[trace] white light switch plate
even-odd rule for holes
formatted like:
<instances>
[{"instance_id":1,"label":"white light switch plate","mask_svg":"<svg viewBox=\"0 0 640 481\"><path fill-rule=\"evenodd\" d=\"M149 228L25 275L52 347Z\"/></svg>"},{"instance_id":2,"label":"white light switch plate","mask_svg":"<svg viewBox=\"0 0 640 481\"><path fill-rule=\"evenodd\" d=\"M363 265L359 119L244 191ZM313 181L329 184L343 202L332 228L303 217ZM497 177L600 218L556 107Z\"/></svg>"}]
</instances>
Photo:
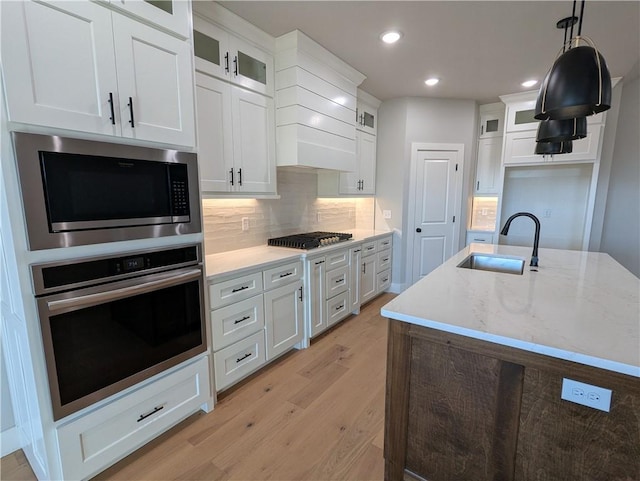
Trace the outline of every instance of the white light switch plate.
<instances>
[{"instance_id":1,"label":"white light switch plate","mask_svg":"<svg viewBox=\"0 0 640 481\"><path fill-rule=\"evenodd\" d=\"M383 218L386 219L391 219L392 214L391 211L392 210L383 210Z\"/></svg>"},{"instance_id":2,"label":"white light switch plate","mask_svg":"<svg viewBox=\"0 0 640 481\"><path fill-rule=\"evenodd\" d=\"M612 392L611 390L565 378L563 377L561 398L565 400L606 412L610 411L611 398Z\"/></svg>"}]
</instances>

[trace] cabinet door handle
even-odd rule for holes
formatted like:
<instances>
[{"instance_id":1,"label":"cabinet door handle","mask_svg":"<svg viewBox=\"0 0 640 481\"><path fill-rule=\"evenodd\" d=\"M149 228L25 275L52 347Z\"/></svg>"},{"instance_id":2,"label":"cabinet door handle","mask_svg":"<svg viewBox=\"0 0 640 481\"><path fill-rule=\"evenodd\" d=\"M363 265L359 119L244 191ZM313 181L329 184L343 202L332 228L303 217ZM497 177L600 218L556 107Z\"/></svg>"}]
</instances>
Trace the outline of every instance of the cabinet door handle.
<instances>
[{"instance_id":1,"label":"cabinet door handle","mask_svg":"<svg viewBox=\"0 0 640 481\"><path fill-rule=\"evenodd\" d=\"M246 320L250 319L250 316L245 316L242 318L234 321L234 325L237 324L238 324Z\"/></svg>"},{"instance_id":2,"label":"cabinet door handle","mask_svg":"<svg viewBox=\"0 0 640 481\"><path fill-rule=\"evenodd\" d=\"M132 97L129 97L129 101L128 105L130 113L130 118L129 123L130 123L132 128L135 128L134 121L134 117L133 106Z\"/></svg>"},{"instance_id":3,"label":"cabinet door handle","mask_svg":"<svg viewBox=\"0 0 640 481\"><path fill-rule=\"evenodd\" d=\"M236 56L234 56L234 75L237 76L238 74L238 57Z\"/></svg>"},{"instance_id":4,"label":"cabinet door handle","mask_svg":"<svg viewBox=\"0 0 640 481\"><path fill-rule=\"evenodd\" d=\"M289 276L293 274L293 272L286 272L288 273L280 274L279 277L282 278Z\"/></svg>"},{"instance_id":5,"label":"cabinet door handle","mask_svg":"<svg viewBox=\"0 0 640 481\"><path fill-rule=\"evenodd\" d=\"M108 102L110 105L110 120L112 125L115 125L115 116L113 98L113 93L111 92L109 92L109 98Z\"/></svg>"},{"instance_id":6,"label":"cabinet door handle","mask_svg":"<svg viewBox=\"0 0 640 481\"><path fill-rule=\"evenodd\" d=\"M245 359L246 359L246 358L251 356L251 353L246 353L245 355L241 357L236 359L237 364L238 363Z\"/></svg>"},{"instance_id":7,"label":"cabinet door handle","mask_svg":"<svg viewBox=\"0 0 640 481\"><path fill-rule=\"evenodd\" d=\"M225 55L225 72L228 73L229 73L229 55L228 51Z\"/></svg>"},{"instance_id":8,"label":"cabinet door handle","mask_svg":"<svg viewBox=\"0 0 640 481\"><path fill-rule=\"evenodd\" d=\"M238 171L238 182L239 186L242 186L242 168L239 168Z\"/></svg>"},{"instance_id":9,"label":"cabinet door handle","mask_svg":"<svg viewBox=\"0 0 640 481\"><path fill-rule=\"evenodd\" d=\"M484 124L482 124L481 127L481 135L483 135L484 131Z\"/></svg>"},{"instance_id":10,"label":"cabinet door handle","mask_svg":"<svg viewBox=\"0 0 640 481\"><path fill-rule=\"evenodd\" d=\"M249 289L249 286L241 286L241 287L233 289L232 288L232 293L234 293L248 289Z\"/></svg>"},{"instance_id":11,"label":"cabinet door handle","mask_svg":"<svg viewBox=\"0 0 640 481\"><path fill-rule=\"evenodd\" d=\"M233 187L234 183L234 172L233 168L229 170L230 174L230 178L231 176L230 182Z\"/></svg>"},{"instance_id":12,"label":"cabinet door handle","mask_svg":"<svg viewBox=\"0 0 640 481\"><path fill-rule=\"evenodd\" d=\"M363 263L362 273L365 274L366 274L366 263Z\"/></svg>"},{"instance_id":13,"label":"cabinet door handle","mask_svg":"<svg viewBox=\"0 0 640 481\"><path fill-rule=\"evenodd\" d=\"M480 184L478 180L477 182L477 190L479 190L479 184Z\"/></svg>"},{"instance_id":14,"label":"cabinet door handle","mask_svg":"<svg viewBox=\"0 0 640 481\"><path fill-rule=\"evenodd\" d=\"M302 301L303 301L303 287L300 287L299 290L300 294L299 295L299 300Z\"/></svg>"},{"instance_id":15,"label":"cabinet door handle","mask_svg":"<svg viewBox=\"0 0 640 481\"><path fill-rule=\"evenodd\" d=\"M158 412L164 408L164 406L157 406L150 412L145 414L141 414L139 418L138 418L136 422L139 422L145 419Z\"/></svg>"}]
</instances>

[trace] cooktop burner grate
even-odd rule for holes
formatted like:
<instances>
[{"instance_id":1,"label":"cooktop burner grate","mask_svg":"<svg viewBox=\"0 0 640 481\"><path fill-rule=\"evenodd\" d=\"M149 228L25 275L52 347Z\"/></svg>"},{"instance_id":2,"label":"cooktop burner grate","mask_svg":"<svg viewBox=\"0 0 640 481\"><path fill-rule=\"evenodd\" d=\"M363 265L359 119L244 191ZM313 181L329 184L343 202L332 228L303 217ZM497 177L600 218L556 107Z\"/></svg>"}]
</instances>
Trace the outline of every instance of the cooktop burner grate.
<instances>
[{"instance_id":1,"label":"cooktop burner grate","mask_svg":"<svg viewBox=\"0 0 640 481\"><path fill-rule=\"evenodd\" d=\"M348 240L352 238L352 234L348 233L340 233L316 231L316 232L297 234L275 238L268 239L268 246L274 246L304 249L312 249L318 247Z\"/></svg>"}]
</instances>

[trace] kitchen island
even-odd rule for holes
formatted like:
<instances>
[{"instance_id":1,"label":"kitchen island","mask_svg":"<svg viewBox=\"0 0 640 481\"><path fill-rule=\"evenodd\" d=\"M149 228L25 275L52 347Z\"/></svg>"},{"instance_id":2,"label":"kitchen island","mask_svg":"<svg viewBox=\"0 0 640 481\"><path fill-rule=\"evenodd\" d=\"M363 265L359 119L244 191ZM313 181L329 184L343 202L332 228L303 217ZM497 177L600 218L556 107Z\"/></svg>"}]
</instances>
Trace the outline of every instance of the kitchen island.
<instances>
[{"instance_id":1,"label":"kitchen island","mask_svg":"<svg viewBox=\"0 0 640 481\"><path fill-rule=\"evenodd\" d=\"M477 244L470 245L382 308L382 314L390 319L387 373L387 395L385 437L385 479L472 480L640 480L640 280L604 253L539 249L540 266L536 272L529 269L530 248ZM477 270L458 267L472 252L526 260L523 274Z\"/></svg>"}]
</instances>

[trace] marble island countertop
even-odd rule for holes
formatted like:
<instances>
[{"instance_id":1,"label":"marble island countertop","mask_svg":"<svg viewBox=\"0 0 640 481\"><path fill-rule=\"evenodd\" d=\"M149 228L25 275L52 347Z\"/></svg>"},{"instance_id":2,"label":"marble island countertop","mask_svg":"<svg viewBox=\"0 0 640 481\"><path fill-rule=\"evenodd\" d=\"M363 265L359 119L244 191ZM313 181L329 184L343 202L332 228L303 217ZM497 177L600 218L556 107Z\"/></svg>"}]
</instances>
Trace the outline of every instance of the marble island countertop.
<instances>
[{"instance_id":1,"label":"marble island countertop","mask_svg":"<svg viewBox=\"0 0 640 481\"><path fill-rule=\"evenodd\" d=\"M589 252L548 249L539 249L540 265L537 272L530 271L531 247L471 244L383 307L380 312L386 317L419 325L633 376L640 377L640 280L606 254ZM523 275L475 270L456 267L472 252L521 257L526 260Z\"/></svg>"}]
</instances>

